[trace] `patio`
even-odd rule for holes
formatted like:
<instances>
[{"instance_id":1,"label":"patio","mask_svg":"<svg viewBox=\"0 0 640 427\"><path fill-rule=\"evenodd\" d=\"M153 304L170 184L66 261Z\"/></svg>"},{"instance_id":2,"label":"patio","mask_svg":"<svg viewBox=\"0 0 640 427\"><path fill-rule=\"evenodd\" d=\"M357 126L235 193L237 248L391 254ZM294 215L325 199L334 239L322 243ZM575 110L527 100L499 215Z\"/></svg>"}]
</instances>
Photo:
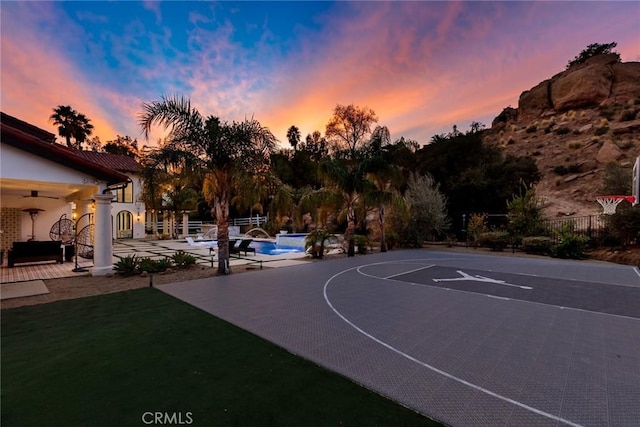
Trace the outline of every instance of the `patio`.
<instances>
[{"instance_id":1,"label":"patio","mask_svg":"<svg viewBox=\"0 0 640 427\"><path fill-rule=\"evenodd\" d=\"M112 256L114 263L125 256L134 255L138 257L148 257L154 259L160 259L171 256L180 249L196 257L196 264L204 266L217 267L217 257L215 253L210 251L208 247L192 246L183 240L148 240L128 239L114 241ZM78 257L78 267L88 270L84 272L74 272L75 266L75 260L61 264L48 262L35 263L26 265L18 265L12 268L3 265L0 271L0 284L81 276L90 274L88 269L93 266L93 261ZM294 265L304 261L305 253L290 253L276 256L263 255L259 254L239 257L231 257L230 266L243 265L255 265L258 269L262 265L270 267L280 267Z\"/></svg>"}]
</instances>

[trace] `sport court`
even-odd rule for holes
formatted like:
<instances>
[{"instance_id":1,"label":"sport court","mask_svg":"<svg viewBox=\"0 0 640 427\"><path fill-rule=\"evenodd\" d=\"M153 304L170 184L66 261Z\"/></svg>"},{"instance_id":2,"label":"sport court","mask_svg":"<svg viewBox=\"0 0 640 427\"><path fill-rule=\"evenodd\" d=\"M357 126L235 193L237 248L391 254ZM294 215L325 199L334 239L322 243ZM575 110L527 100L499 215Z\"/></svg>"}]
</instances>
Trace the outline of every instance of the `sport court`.
<instances>
[{"instance_id":1,"label":"sport court","mask_svg":"<svg viewBox=\"0 0 640 427\"><path fill-rule=\"evenodd\" d=\"M640 422L640 273L636 268L606 263L452 253L423 250L407 250L261 271L162 286L162 290L344 376L443 423L456 426L530 425L638 426Z\"/></svg>"}]
</instances>

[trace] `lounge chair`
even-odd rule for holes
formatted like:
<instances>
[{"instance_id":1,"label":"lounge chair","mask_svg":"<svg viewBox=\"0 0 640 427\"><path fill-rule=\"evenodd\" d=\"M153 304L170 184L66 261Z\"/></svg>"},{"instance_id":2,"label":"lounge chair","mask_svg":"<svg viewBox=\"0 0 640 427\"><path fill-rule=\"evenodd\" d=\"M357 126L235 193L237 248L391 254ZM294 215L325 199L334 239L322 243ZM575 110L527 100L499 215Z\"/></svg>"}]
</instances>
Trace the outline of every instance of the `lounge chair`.
<instances>
[{"instance_id":1,"label":"lounge chair","mask_svg":"<svg viewBox=\"0 0 640 427\"><path fill-rule=\"evenodd\" d=\"M217 242L215 241L194 241L193 237L186 236L185 239L189 246L205 247L212 248L217 248Z\"/></svg>"},{"instance_id":2,"label":"lounge chair","mask_svg":"<svg viewBox=\"0 0 640 427\"><path fill-rule=\"evenodd\" d=\"M236 247L236 242L237 244L238 239L229 239L229 254L232 255L236 254L240 255L240 251L239 247Z\"/></svg>"},{"instance_id":3,"label":"lounge chair","mask_svg":"<svg viewBox=\"0 0 640 427\"><path fill-rule=\"evenodd\" d=\"M252 252L255 256L256 252L255 248L249 246L253 240L254 239L245 239L240 242L240 243L238 247L238 252L243 252L246 256L248 252Z\"/></svg>"}]
</instances>

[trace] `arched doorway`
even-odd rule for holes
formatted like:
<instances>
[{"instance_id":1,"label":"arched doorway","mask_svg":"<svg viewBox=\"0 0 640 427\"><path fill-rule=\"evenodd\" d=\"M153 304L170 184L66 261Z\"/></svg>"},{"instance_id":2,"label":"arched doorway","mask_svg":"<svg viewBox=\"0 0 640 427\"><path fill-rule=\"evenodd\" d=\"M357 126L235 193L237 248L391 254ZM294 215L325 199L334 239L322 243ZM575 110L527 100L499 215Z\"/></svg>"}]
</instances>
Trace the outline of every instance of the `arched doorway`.
<instances>
[{"instance_id":1,"label":"arched doorway","mask_svg":"<svg viewBox=\"0 0 640 427\"><path fill-rule=\"evenodd\" d=\"M117 214L116 219L116 238L118 239L133 238L133 214L128 211L122 211Z\"/></svg>"}]
</instances>

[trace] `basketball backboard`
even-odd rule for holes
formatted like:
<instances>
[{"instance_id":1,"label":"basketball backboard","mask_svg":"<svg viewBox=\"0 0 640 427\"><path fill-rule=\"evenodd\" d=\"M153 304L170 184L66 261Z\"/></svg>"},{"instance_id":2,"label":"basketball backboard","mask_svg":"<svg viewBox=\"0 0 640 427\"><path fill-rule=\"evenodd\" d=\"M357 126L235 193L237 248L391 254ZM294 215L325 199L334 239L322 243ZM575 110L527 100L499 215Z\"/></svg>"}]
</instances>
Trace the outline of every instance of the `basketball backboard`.
<instances>
[{"instance_id":1,"label":"basketball backboard","mask_svg":"<svg viewBox=\"0 0 640 427\"><path fill-rule=\"evenodd\" d=\"M632 184L632 194L635 198L633 205L638 204L640 196L640 156L638 156L633 167Z\"/></svg>"}]
</instances>

